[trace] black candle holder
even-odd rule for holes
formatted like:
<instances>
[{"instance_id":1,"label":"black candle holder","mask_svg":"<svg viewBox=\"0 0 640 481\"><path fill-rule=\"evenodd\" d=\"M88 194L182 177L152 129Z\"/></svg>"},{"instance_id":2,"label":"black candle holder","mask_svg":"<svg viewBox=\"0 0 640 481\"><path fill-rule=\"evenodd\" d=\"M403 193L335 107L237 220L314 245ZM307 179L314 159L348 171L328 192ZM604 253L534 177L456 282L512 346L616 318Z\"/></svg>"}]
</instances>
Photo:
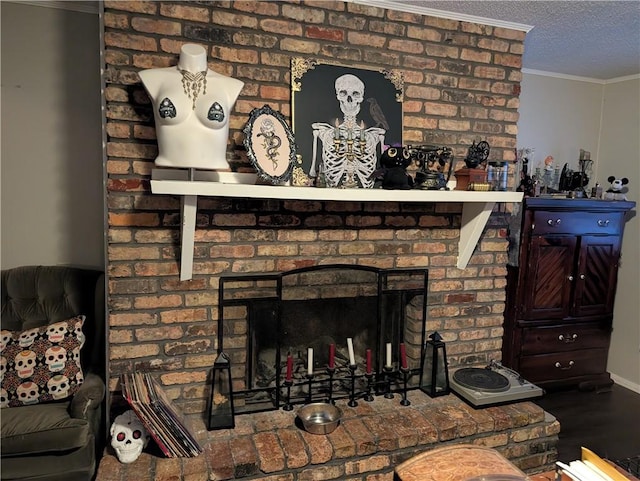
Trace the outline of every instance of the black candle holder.
<instances>
[{"instance_id":1,"label":"black candle holder","mask_svg":"<svg viewBox=\"0 0 640 481\"><path fill-rule=\"evenodd\" d=\"M350 407L354 407L358 405L358 403L355 399L355 373L357 369L357 365L349 365L348 367L350 372L351 382L351 393L349 399L348 406Z\"/></svg>"},{"instance_id":2,"label":"black candle holder","mask_svg":"<svg viewBox=\"0 0 640 481\"><path fill-rule=\"evenodd\" d=\"M283 407L283 410L288 411L289 411L293 410L293 406L291 402L290 403L291 397L291 386L293 385L293 381L291 380L285 380L283 384L286 388L287 392L286 397L286 401Z\"/></svg>"},{"instance_id":3,"label":"black candle holder","mask_svg":"<svg viewBox=\"0 0 640 481\"><path fill-rule=\"evenodd\" d=\"M402 367L401 366L400 371L402 373L403 381L402 399L399 403L404 406L408 406L412 403L407 399L407 392L408 378L410 371L410 369Z\"/></svg>"},{"instance_id":4,"label":"black candle holder","mask_svg":"<svg viewBox=\"0 0 640 481\"><path fill-rule=\"evenodd\" d=\"M394 372L394 368L390 366L384 366L383 370L385 374L385 379L386 387L384 397L387 399L393 399L394 397L393 393L391 393L391 385L392 373Z\"/></svg>"},{"instance_id":5,"label":"black candle holder","mask_svg":"<svg viewBox=\"0 0 640 481\"><path fill-rule=\"evenodd\" d=\"M306 377L308 380L308 388L307 403L311 403L312 401L312 384L314 376L314 374L307 374Z\"/></svg>"},{"instance_id":6,"label":"black candle holder","mask_svg":"<svg viewBox=\"0 0 640 481\"><path fill-rule=\"evenodd\" d=\"M330 404L334 404L336 403L334 399L333 398L333 376L336 372L336 368L327 366L327 372L329 375L329 387L328 385L329 399L326 401Z\"/></svg>"},{"instance_id":7,"label":"black candle holder","mask_svg":"<svg viewBox=\"0 0 640 481\"><path fill-rule=\"evenodd\" d=\"M372 394L372 389L373 373L365 373L365 377L367 381L367 390L365 395L363 399L368 402L372 402L374 400L374 396Z\"/></svg>"}]
</instances>

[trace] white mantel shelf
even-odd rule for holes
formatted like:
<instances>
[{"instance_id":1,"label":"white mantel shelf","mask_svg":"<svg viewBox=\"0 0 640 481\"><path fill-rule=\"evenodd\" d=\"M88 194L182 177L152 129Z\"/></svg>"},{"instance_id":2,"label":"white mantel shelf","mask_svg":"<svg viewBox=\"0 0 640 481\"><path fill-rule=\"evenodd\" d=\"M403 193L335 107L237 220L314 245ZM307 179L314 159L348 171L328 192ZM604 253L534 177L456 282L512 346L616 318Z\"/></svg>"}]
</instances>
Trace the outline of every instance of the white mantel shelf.
<instances>
[{"instance_id":1,"label":"white mantel shelf","mask_svg":"<svg viewBox=\"0 0 640 481\"><path fill-rule=\"evenodd\" d=\"M360 189L346 189L244 184L215 182L207 180L171 180L162 169L154 169L151 182L151 193L182 196L182 253L180 279L187 280L192 278L193 255L197 196L240 198L350 202L402 202L425 203L462 203L462 214L457 267L461 269L466 268L495 204L499 202L521 202L523 197L522 192L496 192L408 190Z\"/></svg>"}]
</instances>

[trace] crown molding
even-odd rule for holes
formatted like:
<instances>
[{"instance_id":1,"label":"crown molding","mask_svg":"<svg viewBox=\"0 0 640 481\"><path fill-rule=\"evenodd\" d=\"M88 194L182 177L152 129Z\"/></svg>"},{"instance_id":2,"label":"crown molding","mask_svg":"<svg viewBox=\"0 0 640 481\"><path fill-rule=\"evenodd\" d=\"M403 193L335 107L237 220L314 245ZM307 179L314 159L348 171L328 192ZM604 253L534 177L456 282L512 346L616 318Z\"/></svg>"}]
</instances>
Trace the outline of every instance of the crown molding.
<instances>
[{"instance_id":1,"label":"crown molding","mask_svg":"<svg viewBox=\"0 0 640 481\"><path fill-rule=\"evenodd\" d=\"M553 72L522 68L522 73L527 74L541 76L557 78L562 79L579 81L593 83L604 84L608 81L601 79L577 76Z\"/></svg>"},{"instance_id":2,"label":"crown molding","mask_svg":"<svg viewBox=\"0 0 640 481\"><path fill-rule=\"evenodd\" d=\"M480 24L516 30L520 31L529 32L534 26L471 15L429 8L418 5L406 3L400 3L389 0L346 0L349 2L381 8L418 14L435 17Z\"/></svg>"},{"instance_id":3,"label":"crown molding","mask_svg":"<svg viewBox=\"0 0 640 481\"><path fill-rule=\"evenodd\" d=\"M49 0L45 1L29 0L2 0L10 3L21 4L49 8L66 10L92 14L99 14L99 7L100 1L95 0L91 1L65 1Z\"/></svg>"},{"instance_id":4,"label":"crown molding","mask_svg":"<svg viewBox=\"0 0 640 481\"><path fill-rule=\"evenodd\" d=\"M615 78L609 79L605 81L605 84L610 84L628 81L635 80L640 80L640 74L635 74L633 75L629 75Z\"/></svg>"}]
</instances>

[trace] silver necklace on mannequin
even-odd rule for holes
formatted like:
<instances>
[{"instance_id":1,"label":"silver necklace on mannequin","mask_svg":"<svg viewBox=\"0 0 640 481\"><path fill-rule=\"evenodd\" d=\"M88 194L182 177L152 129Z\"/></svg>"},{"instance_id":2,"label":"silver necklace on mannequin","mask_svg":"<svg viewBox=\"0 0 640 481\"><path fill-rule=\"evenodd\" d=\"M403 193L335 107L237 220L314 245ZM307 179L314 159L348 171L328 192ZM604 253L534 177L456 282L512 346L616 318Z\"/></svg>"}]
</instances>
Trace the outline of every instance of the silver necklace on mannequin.
<instances>
[{"instance_id":1,"label":"silver necklace on mannequin","mask_svg":"<svg viewBox=\"0 0 640 481\"><path fill-rule=\"evenodd\" d=\"M206 87L207 81L206 79L207 71L193 73L186 70L179 69L182 76L182 83L184 92L192 101L192 110L195 110L196 102L201 90L204 96L206 93Z\"/></svg>"}]
</instances>

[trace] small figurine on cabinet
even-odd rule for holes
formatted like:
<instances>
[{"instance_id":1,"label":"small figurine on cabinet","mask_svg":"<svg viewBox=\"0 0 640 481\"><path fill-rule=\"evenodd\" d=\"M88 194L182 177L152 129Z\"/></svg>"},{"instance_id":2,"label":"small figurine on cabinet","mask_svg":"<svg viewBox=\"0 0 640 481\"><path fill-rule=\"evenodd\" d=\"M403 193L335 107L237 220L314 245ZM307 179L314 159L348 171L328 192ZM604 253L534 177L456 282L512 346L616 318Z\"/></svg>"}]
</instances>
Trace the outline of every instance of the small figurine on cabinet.
<instances>
[{"instance_id":1,"label":"small figurine on cabinet","mask_svg":"<svg viewBox=\"0 0 640 481\"><path fill-rule=\"evenodd\" d=\"M625 187L629 182L628 178L624 177L624 178L619 179L613 176L611 176L607 179L610 184L609 189L605 192L604 197L605 200L621 200L626 201L627 199L625 195L629 188Z\"/></svg>"},{"instance_id":2,"label":"small figurine on cabinet","mask_svg":"<svg viewBox=\"0 0 640 481\"><path fill-rule=\"evenodd\" d=\"M384 189L397 190L408 190L413 188L414 182L412 177L408 174L406 169L412 162L410 151L404 147L395 147L391 146L383 152L380 158L380 162L381 168L376 170L372 175L372 178L381 179L381 186Z\"/></svg>"}]
</instances>

